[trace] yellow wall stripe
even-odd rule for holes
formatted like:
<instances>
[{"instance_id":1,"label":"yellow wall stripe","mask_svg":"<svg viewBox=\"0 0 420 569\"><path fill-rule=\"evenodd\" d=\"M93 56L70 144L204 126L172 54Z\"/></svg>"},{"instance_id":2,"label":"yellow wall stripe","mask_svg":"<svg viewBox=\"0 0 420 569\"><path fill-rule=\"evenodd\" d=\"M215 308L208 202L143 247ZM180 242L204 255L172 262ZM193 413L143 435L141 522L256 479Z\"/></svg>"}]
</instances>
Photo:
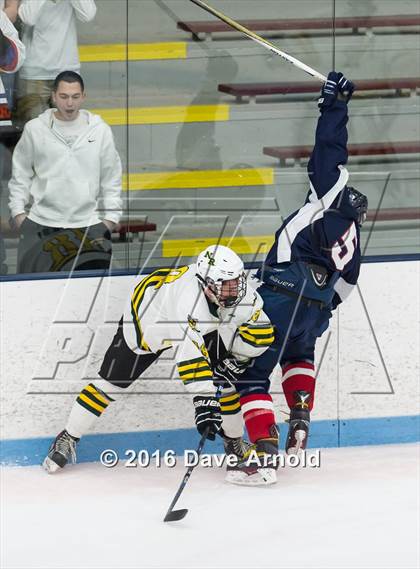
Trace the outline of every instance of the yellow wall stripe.
<instances>
[{"instance_id":1,"label":"yellow wall stripe","mask_svg":"<svg viewBox=\"0 0 420 569\"><path fill-rule=\"evenodd\" d=\"M123 188L130 191L145 190L176 189L181 188L185 189L190 188L199 189L213 187L226 187L259 186L272 185L274 182L274 168L252 168L244 169L220 170L204 170L172 172L136 173L125 174L123 178Z\"/></svg>"},{"instance_id":2,"label":"yellow wall stripe","mask_svg":"<svg viewBox=\"0 0 420 569\"><path fill-rule=\"evenodd\" d=\"M202 122L215 122L228 121L230 116L230 106L225 104L218 105L201 105L179 106L155 107L104 108L91 109L92 112L101 116L106 123L113 126L124 125L157 124L179 123Z\"/></svg>"},{"instance_id":3,"label":"yellow wall stripe","mask_svg":"<svg viewBox=\"0 0 420 569\"><path fill-rule=\"evenodd\" d=\"M274 235L245 236L228 238L223 238L219 240L218 237L214 237L198 239L162 240L162 257L176 257L177 255L186 256L195 256L210 245L217 243L230 247L238 254L246 254L267 253L274 241Z\"/></svg>"},{"instance_id":4,"label":"yellow wall stripe","mask_svg":"<svg viewBox=\"0 0 420 569\"><path fill-rule=\"evenodd\" d=\"M120 61L126 61L128 52L128 60L147 60L170 59L185 59L187 56L187 46L186 42L165 42L161 43L140 43L120 44L97 44L83 45L79 46L79 54L81 62Z\"/></svg>"}]
</instances>

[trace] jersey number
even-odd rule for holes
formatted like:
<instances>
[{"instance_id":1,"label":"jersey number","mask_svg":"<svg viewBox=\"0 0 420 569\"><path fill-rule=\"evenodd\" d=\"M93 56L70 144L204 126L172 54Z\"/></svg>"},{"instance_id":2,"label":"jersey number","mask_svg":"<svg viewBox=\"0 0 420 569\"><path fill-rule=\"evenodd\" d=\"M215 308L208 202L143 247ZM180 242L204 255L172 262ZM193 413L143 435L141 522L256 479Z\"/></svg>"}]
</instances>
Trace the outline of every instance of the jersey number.
<instances>
[{"instance_id":1,"label":"jersey number","mask_svg":"<svg viewBox=\"0 0 420 569\"><path fill-rule=\"evenodd\" d=\"M346 265L353 257L357 244L357 235L355 223L352 223L349 228L334 244L331 250L331 255L337 270L342 271Z\"/></svg>"}]
</instances>

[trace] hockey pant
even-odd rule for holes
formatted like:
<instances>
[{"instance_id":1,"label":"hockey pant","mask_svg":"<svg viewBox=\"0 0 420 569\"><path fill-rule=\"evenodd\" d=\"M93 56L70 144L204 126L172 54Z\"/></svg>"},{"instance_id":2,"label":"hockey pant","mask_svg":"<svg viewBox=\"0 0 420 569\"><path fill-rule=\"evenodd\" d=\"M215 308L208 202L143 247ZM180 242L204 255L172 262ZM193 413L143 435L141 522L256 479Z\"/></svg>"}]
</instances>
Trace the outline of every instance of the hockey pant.
<instances>
[{"instance_id":1,"label":"hockey pant","mask_svg":"<svg viewBox=\"0 0 420 569\"><path fill-rule=\"evenodd\" d=\"M331 313L330 309L315 302L308 303L303 301L298 302L297 298L280 293L263 284L258 290L264 301L264 310L274 325L276 330L275 340L265 353L256 359L251 367L246 370L243 381L237 384L237 389L241 394L241 402L244 412L249 398L257 393L268 394L270 387L270 376L278 362L282 369L282 386L289 409L295 404L294 391L302 390L310 393L310 411L313 407L315 388L315 378L314 357L316 340L327 330Z\"/></svg>"}]
</instances>

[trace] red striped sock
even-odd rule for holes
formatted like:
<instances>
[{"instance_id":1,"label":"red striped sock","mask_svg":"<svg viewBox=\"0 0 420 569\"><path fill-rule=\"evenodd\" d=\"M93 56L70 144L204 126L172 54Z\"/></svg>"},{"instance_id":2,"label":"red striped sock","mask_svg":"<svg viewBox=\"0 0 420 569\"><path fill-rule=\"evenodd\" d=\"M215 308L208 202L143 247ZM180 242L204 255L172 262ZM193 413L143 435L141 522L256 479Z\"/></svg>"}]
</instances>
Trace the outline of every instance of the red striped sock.
<instances>
[{"instance_id":1,"label":"red striped sock","mask_svg":"<svg viewBox=\"0 0 420 569\"><path fill-rule=\"evenodd\" d=\"M243 415L249 438L252 443L262 438L269 438L273 435L270 434L270 428L275 422L274 408L271 396L268 394L257 393L241 397L240 401Z\"/></svg>"},{"instance_id":2,"label":"red striped sock","mask_svg":"<svg viewBox=\"0 0 420 569\"><path fill-rule=\"evenodd\" d=\"M294 392L300 390L308 392L311 394L309 406L309 410L312 410L314 401L315 381L315 369L312 363L301 361L303 362L294 362L283 367L283 377L282 384L285 397L289 408L293 407L295 403Z\"/></svg>"}]
</instances>

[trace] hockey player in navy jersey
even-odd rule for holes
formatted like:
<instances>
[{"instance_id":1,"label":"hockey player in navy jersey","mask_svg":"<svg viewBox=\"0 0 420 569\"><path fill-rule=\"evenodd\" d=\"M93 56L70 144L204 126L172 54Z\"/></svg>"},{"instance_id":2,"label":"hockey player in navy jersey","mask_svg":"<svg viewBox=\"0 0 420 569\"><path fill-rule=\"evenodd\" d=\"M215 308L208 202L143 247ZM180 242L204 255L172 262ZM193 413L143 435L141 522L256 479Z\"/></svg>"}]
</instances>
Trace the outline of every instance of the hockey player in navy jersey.
<instances>
[{"instance_id":1,"label":"hockey player in navy jersey","mask_svg":"<svg viewBox=\"0 0 420 569\"><path fill-rule=\"evenodd\" d=\"M360 267L360 228L367 214L367 198L348 184L349 173L344 166L347 161L347 138L348 104L355 86L340 73L331 72L323 88L318 103L321 115L316 129L315 144L308 166L309 191L303 206L288 217L275 234L275 242L257 276L263 284L257 289L264 301L264 310L276 329L276 337L271 347L246 370L246 378L238 382L243 413L250 439L265 439L268 451L275 455L278 451L278 434L270 413L247 417L246 404L268 392L270 375L277 363L281 365L283 375L282 382L285 397L290 410L289 432L286 442L286 453L293 454L305 449L309 431L310 412L314 403L315 379L314 359L315 341L327 329L331 313L349 294L356 284ZM272 406L271 398L267 396L267 408Z\"/></svg>"}]
</instances>

